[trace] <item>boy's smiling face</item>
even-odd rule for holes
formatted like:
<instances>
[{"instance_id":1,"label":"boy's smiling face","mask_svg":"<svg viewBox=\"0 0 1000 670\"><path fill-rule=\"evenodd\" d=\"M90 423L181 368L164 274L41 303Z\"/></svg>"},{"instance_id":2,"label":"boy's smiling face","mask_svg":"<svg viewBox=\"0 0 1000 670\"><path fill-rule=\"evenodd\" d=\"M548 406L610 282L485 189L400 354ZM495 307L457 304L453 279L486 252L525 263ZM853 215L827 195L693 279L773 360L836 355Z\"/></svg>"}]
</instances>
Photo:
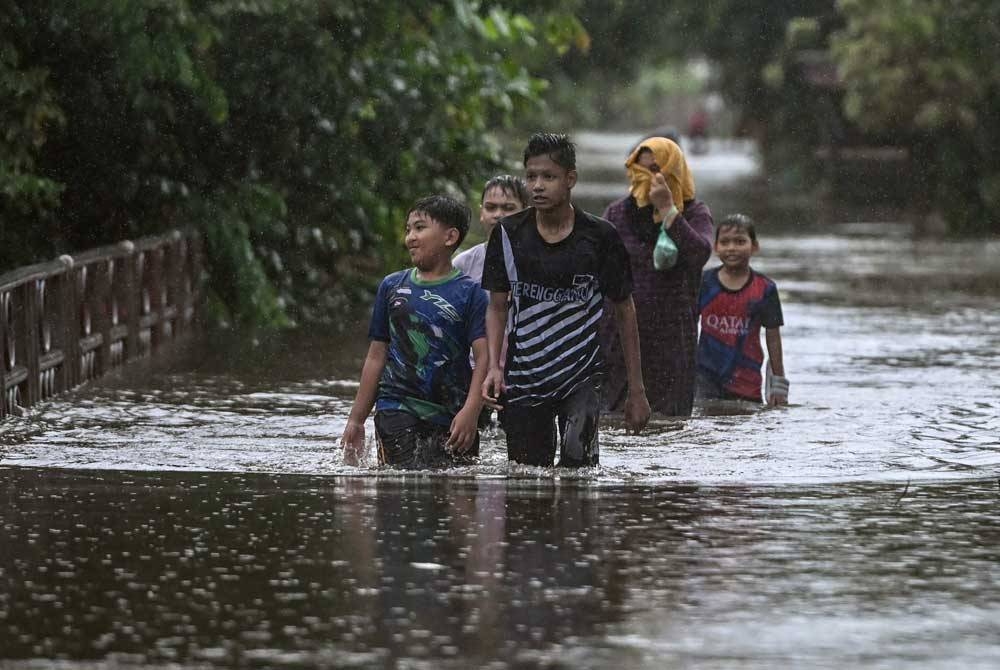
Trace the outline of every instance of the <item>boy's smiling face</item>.
<instances>
[{"instance_id":1,"label":"boy's smiling face","mask_svg":"<svg viewBox=\"0 0 1000 670\"><path fill-rule=\"evenodd\" d=\"M449 258L457 245L459 232L455 227L448 227L421 211L413 211L408 216L406 226L405 244L409 252L411 260L419 270L430 270L439 265L443 259Z\"/></svg>"},{"instance_id":2,"label":"boy's smiling face","mask_svg":"<svg viewBox=\"0 0 1000 670\"><path fill-rule=\"evenodd\" d=\"M748 232L738 227L723 227L719 229L714 249L724 266L731 271L743 270L748 267L751 256L759 250L758 242L751 240Z\"/></svg>"}]
</instances>

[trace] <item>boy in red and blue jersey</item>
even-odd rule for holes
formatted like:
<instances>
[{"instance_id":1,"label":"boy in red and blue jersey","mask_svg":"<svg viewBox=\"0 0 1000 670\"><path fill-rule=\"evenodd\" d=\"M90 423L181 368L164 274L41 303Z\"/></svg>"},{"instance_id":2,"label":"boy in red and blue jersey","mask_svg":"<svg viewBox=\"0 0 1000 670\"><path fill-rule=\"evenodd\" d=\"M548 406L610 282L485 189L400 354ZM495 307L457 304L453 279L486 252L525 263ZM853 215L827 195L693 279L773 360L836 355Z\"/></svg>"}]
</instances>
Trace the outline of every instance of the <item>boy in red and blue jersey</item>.
<instances>
[{"instance_id":1,"label":"boy in red and blue jersey","mask_svg":"<svg viewBox=\"0 0 1000 670\"><path fill-rule=\"evenodd\" d=\"M783 315L776 285L774 281L750 268L750 257L760 250L753 221L745 215L735 214L724 219L716 228L714 248L723 265L703 272L699 303L701 333L699 337L697 356L697 396L706 399L740 399L776 405L787 404L788 382L784 375L780 328L783 324ZM761 327L765 328L765 339L768 353L769 381L766 398L762 396L762 370L764 355L760 340Z\"/></svg>"}]
</instances>

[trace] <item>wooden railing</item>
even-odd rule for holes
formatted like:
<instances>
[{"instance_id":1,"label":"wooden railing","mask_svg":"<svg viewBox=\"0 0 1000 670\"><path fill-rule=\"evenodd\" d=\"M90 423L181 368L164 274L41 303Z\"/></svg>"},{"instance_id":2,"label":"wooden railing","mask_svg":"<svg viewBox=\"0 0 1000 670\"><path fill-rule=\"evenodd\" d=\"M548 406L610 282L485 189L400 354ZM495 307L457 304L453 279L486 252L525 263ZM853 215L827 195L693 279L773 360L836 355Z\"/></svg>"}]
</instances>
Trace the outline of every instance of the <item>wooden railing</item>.
<instances>
[{"instance_id":1,"label":"wooden railing","mask_svg":"<svg viewBox=\"0 0 1000 670\"><path fill-rule=\"evenodd\" d=\"M0 419L101 375L133 359L144 357L193 328L201 270L201 246L199 236L175 231L170 234L128 241L20 269L0 275L0 410Z\"/></svg>"}]
</instances>

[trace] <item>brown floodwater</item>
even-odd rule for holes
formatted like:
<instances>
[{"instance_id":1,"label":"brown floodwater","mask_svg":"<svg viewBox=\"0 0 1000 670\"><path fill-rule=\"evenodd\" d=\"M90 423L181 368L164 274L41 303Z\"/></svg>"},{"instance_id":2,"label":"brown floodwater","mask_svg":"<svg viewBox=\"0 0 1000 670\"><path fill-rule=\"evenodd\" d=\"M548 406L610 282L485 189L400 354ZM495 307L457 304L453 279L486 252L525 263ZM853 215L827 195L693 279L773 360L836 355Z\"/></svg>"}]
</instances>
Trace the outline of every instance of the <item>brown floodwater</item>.
<instances>
[{"instance_id":1,"label":"brown floodwater","mask_svg":"<svg viewBox=\"0 0 1000 670\"><path fill-rule=\"evenodd\" d=\"M792 405L772 410L732 402L700 405L691 419L656 417L642 436L628 435L612 417L602 431L602 465L578 471L509 465L499 432L485 434L480 464L450 471L405 473L376 467L369 458L359 467L344 466L336 445L358 383L367 314L353 317L345 333L295 334L256 341L234 337L193 344L169 362L145 362L39 406L0 427L0 668L210 667L551 668L996 667L1000 660L1000 479L1000 242L916 240L905 225L857 219L826 225L824 217L786 211L760 224L761 252L754 265L777 280L785 312L784 345ZM691 162L704 196L720 218L736 202L755 163L744 147L721 148ZM615 164L616 136L595 136L580 146L592 165ZM580 196L593 209L621 186L610 177L587 183Z\"/></svg>"}]
</instances>

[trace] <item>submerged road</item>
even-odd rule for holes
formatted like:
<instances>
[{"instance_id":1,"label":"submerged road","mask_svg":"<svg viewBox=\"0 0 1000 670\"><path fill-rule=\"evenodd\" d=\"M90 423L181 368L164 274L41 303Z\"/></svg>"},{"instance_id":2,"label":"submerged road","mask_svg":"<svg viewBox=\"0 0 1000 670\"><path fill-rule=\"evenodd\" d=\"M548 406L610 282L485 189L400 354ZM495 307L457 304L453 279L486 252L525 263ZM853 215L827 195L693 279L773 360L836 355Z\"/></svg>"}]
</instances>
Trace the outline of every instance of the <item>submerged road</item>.
<instances>
[{"instance_id":1,"label":"submerged road","mask_svg":"<svg viewBox=\"0 0 1000 670\"><path fill-rule=\"evenodd\" d=\"M658 416L642 437L631 436L612 422L602 434L602 466L578 471L510 466L499 433L487 434L480 465L448 472L414 473L344 465L335 446L352 400L363 354L366 314L359 314L344 335L291 335L259 343L235 338L192 347L168 367L148 362L49 402L0 426L0 668L211 667L659 668L668 665L696 668L849 667L993 668L999 661L998 475L1000 471L1000 276L997 241L919 241L901 223L854 220L831 226L812 216L761 205L752 151L721 146L704 158L701 193L719 218L745 202L759 218L762 252L754 265L777 280L785 310L784 343L792 406L775 410L723 403L701 406L690 420ZM613 172L620 136L597 134L581 138L581 197L591 209L623 186Z\"/></svg>"}]
</instances>

